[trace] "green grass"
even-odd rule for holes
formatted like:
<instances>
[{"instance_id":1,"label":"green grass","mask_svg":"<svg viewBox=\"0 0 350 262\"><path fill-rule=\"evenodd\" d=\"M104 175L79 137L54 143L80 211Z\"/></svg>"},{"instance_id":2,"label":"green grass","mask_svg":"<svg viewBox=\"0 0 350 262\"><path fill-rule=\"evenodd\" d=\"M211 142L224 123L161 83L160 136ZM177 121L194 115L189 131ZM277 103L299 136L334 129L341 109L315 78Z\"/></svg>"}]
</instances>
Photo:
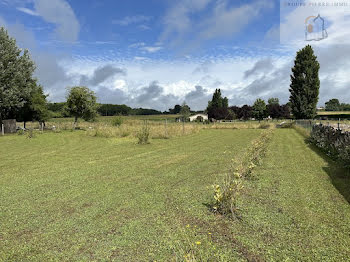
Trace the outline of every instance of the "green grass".
<instances>
[{"instance_id":1,"label":"green grass","mask_svg":"<svg viewBox=\"0 0 350 262\"><path fill-rule=\"evenodd\" d=\"M223 260L241 257L236 253L232 253L231 248L211 241L207 225L215 225L215 218L204 204L209 201L211 190L207 188L227 169L230 159L243 152L252 139L254 139L262 130L204 130L200 134L165 140L153 140L151 144L142 146L136 144L136 140L99 138L86 136L83 131L38 134L32 139L16 135L0 137L0 145L7 150L1 150L0 157L0 242L0 259L4 261L57 261L106 260L113 259L120 261L182 260L191 248L201 256L214 256ZM198 240L201 244L195 245Z\"/></svg>"},{"instance_id":2,"label":"green grass","mask_svg":"<svg viewBox=\"0 0 350 262\"><path fill-rule=\"evenodd\" d=\"M241 199L240 204L244 222L230 224L230 229L234 236L247 250L252 257L257 259L271 261L348 261L350 254L350 207L348 202L350 198L350 181L348 172L344 170L321 153L315 148L306 144L302 136L292 129L277 129L269 151L264 161L255 174L257 180L247 182L245 194Z\"/></svg>"},{"instance_id":3,"label":"green grass","mask_svg":"<svg viewBox=\"0 0 350 262\"><path fill-rule=\"evenodd\" d=\"M262 131L257 129L218 130L203 130L199 133L165 140L154 140L148 145L137 145L135 139L127 138L117 139L86 136L83 131L37 134L35 138L29 139L24 136L10 135L0 138L0 167L0 261L181 261L195 257L197 261L346 261L350 255L350 180L348 174L314 148L307 145L302 136L292 129L276 129L263 162L254 172L254 179L245 181L245 189L238 202L242 220L230 220L210 212L207 207L212 197L211 185L222 178L227 171L233 158L239 157Z\"/></svg>"}]
</instances>

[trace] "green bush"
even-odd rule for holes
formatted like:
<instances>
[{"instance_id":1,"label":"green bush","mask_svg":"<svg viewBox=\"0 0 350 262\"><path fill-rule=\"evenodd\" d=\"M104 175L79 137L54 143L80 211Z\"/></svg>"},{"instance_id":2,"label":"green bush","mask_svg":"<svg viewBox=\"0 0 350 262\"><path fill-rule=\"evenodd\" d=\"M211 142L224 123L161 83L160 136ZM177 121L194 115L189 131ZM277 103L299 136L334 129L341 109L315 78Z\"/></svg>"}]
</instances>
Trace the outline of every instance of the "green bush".
<instances>
[{"instance_id":1,"label":"green bush","mask_svg":"<svg viewBox=\"0 0 350 262\"><path fill-rule=\"evenodd\" d=\"M118 126L118 127L123 123L123 119L119 116L118 117L114 117L112 120L112 125L114 126Z\"/></svg>"}]
</instances>

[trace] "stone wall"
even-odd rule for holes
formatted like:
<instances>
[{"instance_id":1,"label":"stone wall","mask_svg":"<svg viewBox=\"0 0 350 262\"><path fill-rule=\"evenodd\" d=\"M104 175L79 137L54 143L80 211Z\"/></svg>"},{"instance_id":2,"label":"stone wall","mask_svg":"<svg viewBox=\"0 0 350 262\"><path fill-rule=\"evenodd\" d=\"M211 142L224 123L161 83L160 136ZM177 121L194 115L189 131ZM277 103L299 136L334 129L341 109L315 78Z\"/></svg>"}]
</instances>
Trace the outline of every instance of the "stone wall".
<instances>
[{"instance_id":1,"label":"stone wall","mask_svg":"<svg viewBox=\"0 0 350 262\"><path fill-rule=\"evenodd\" d=\"M346 132L337 129L330 126L325 126L321 124L317 125L313 125L310 137L311 141L317 146L326 152L330 156L344 163L348 167L350 167L350 132Z\"/></svg>"},{"instance_id":2,"label":"stone wall","mask_svg":"<svg viewBox=\"0 0 350 262\"><path fill-rule=\"evenodd\" d=\"M16 119L9 119L1 121L3 122L4 129L4 133L16 133Z\"/></svg>"}]
</instances>

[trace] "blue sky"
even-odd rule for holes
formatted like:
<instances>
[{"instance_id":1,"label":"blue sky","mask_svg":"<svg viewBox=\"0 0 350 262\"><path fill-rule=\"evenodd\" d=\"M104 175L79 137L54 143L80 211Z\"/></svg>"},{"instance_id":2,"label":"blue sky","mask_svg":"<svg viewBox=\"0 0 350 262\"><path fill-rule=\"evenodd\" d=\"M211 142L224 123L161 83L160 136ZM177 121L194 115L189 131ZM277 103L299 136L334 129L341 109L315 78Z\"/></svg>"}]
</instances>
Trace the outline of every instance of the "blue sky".
<instances>
[{"instance_id":1,"label":"blue sky","mask_svg":"<svg viewBox=\"0 0 350 262\"><path fill-rule=\"evenodd\" d=\"M76 85L86 85L97 93L100 102L109 103L125 103L131 106L150 107L163 110L185 101L194 109L204 109L215 88L221 88L224 95L228 96L231 105L252 104L257 97L265 99L275 95L284 103L288 101L289 74L295 52L307 43L298 38L290 39L290 36L303 34L303 18L308 14L313 15L321 10L296 8L286 9L279 1L185 0L174 1L166 0L128 1L94 0L0 0L0 26L5 26L21 47L29 49L37 66L36 75L48 94L51 101L65 101L66 87ZM321 43L312 43L321 63L326 70L320 70L321 92L320 104L336 95L349 101L350 96L343 94L347 84L347 62L345 58L330 61L330 54L341 57L339 49L339 39L343 41L342 50L347 51L347 32L342 28L348 21L338 17L344 11L339 8L334 11L327 9L322 11L329 22L332 37ZM283 15L280 19L280 8Z\"/></svg>"}]
</instances>

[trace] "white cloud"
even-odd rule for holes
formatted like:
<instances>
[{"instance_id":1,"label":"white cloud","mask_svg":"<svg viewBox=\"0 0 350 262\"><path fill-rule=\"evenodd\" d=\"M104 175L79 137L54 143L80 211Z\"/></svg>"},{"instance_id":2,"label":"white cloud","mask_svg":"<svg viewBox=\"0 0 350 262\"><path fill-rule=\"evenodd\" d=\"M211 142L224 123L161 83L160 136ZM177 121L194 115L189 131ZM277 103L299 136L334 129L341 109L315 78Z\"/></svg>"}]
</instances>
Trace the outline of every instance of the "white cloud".
<instances>
[{"instance_id":1,"label":"white cloud","mask_svg":"<svg viewBox=\"0 0 350 262\"><path fill-rule=\"evenodd\" d=\"M178 2L171 8L167 12L163 20L164 26L164 30L159 38L163 41L165 40L170 41L172 46L180 46L182 49L186 41L186 48L195 46L206 40L231 37L245 28L249 24L262 14L262 12L273 7L273 2L259 0L249 4L245 4L238 7L230 7L228 0L215 1L209 0L199 0L195 1L183 0ZM194 17L201 15L200 19Z\"/></svg>"},{"instance_id":2,"label":"white cloud","mask_svg":"<svg viewBox=\"0 0 350 262\"><path fill-rule=\"evenodd\" d=\"M39 16L40 15L36 12L28 8L22 7L18 7L17 10L18 10L29 15L35 16Z\"/></svg>"},{"instance_id":3,"label":"white cloud","mask_svg":"<svg viewBox=\"0 0 350 262\"><path fill-rule=\"evenodd\" d=\"M160 38L163 40L170 38L173 35L177 35L178 40L190 31L193 22L191 19L190 15L196 12L198 12L206 8L207 6L212 0L180 0L169 9L165 15L163 19L163 23L165 28Z\"/></svg>"},{"instance_id":4,"label":"white cloud","mask_svg":"<svg viewBox=\"0 0 350 262\"><path fill-rule=\"evenodd\" d=\"M151 16L137 15L133 16L127 16L121 19L117 20L113 20L112 22L113 24L117 24L123 26L127 26L131 24L133 24L150 21L152 18Z\"/></svg>"},{"instance_id":5,"label":"white cloud","mask_svg":"<svg viewBox=\"0 0 350 262\"><path fill-rule=\"evenodd\" d=\"M146 25L142 24L143 25L139 25L138 27L143 30L151 30L151 27L150 27Z\"/></svg>"},{"instance_id":6,"label":"white cloud","mask_svg":"<svg viewBox=\"0 0 350 262\"><path fill-rule=\"evenodd\" d=\"M306 0L305 3L307 5L294 8L282 5L281 10L280 39L282 44L292 47L300 47L306 45L305 36L305 21L307 17L321 15L321 17L325 19L325 26L329 37L321 41L314 41L308 42L316 46L329 46L335 44L350 44L350 33L348 29L350 26L350 5L344 6L313 6L308 4L313 2L310 0ZM334 3L333 1L325 0L324 3Z\"/></svg>"},{"instance_id":7,"label":"white cloud","mask_svg":"<svg viewBox=\"0 0 350 262\"><path fill-rule=\"evenodd\" d=\"M164 48L160 46L144 46L140 48L142 49L141 50L147 51L149 53L154 53L159 51Z\"/></svg>"},{"instance_id":8,"label":"white cloud","mask_svg":"<svg viewBox=\"0 0 350 262\"><path fill-rule=\"evenodd\" d=\"M78 38L78 36L80 29L80 25L71 6L64 0L49 0L51 1L43 0L34 0L34 4L35 12L43 18L46 22L52 23L56 25L56 34L63 40L71 42L75 42Z\"/></svg>"},{"instance_id":9,"label":"white cloud","mask_svg":"<svg viewBox=\"0 0 350 262\"><path fill-rule=\"evenodd\" d=\"M140 61L148 60L149 59L145 57L135 56L134 59Z\"/></svg>"},{"instance_id":10,"label":"white cloud","mask_svg":"<svg viewBox=\"0 0 350 262\"><path fill-rule=\"evenodd\" d=\"M115 89L119 89L124 91L128 90L126 88L126 81L122 79L116 79L114 82L114 86L111 88Z\"/></svg>"},{"instance_id":11,"label":"white cloud","mask_svg":"<svg viewBox=\"0 0 350 262\"><path fill-rule=\"evenodd\" d=\"M213 14L202 22L200 25L199 39L211 39L219 37L226 37L231 36L242 30L249 24L253 21L261 14L263 10L273 8L273 2L269 1L260 1L249 4L241 5L243 6L228 8L228 1L218 1L213 11Z\"/></svg>"},{"instance_id":12,"label":"white cloud","mask_svg":"<svg viewBox=\"0 0 350 262\"><path fill-rule=\"evenodd\" d=\"M138 48L142 47L146 45L144 42L140 42L136 43L129 45L130 48Z\"/></svg>"}]
</instances>

